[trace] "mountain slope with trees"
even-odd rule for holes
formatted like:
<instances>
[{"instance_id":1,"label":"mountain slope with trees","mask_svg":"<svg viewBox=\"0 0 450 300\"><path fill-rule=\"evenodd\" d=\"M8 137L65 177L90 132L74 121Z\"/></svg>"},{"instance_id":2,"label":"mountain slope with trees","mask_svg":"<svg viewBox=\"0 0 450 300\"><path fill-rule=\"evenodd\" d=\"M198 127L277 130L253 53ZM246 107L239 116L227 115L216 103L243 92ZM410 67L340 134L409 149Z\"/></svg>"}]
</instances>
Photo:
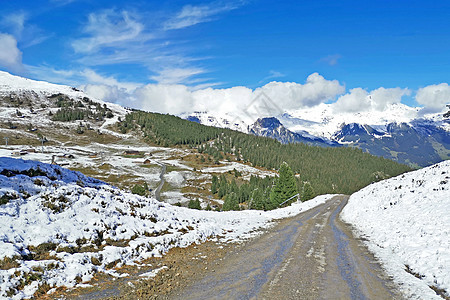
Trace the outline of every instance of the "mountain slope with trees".
<instances>
[{"instance_id":1,"label":"mountain slope with trees","mask_svg":"<svg viewBox=\"0 0 450 300\"><path fill-rule=\"evenodd\" d=\"M201 153L207 155L217 163L221 160L231 160L242 161L251 165L276 170L284 161L288 164L296 176L298 188L302 192L305 184L310 185L315 194L336 193L350 194L373 182L394 176L411 170L408 166L400 164L384 158L371 155L359 149L349 148L325 148L300 144L282 144L274 139L254 136L227 129L206 126L169 115L139 111L134 111L126 116L118 125L118 129L123 133L134 131L142 134L147 142L163 146L179 146L195 148Z\"/></svg>"}]
</instances>

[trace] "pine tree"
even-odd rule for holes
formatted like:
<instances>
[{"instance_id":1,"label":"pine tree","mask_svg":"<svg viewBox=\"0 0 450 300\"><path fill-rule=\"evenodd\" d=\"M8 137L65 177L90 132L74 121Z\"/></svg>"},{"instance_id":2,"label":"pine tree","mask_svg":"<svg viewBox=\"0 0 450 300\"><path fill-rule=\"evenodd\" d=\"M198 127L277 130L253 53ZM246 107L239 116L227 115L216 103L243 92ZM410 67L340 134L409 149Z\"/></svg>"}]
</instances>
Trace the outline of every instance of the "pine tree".
<instances>
[{"instance_id":1,"label":"pine tree","mask_svg":"<svg viewBox=\"0 0 450 300\"><path fill-rule=\"evenodd\" d=\"M251 197L250 209L261 210L265 210L264 195L262 190L257 188L257 189L254 190Z\"/></svg>"},{"instance_id":2,"label":"pine tree","mask_svg":"<svg viewBox=\"0 0 450 300\"><path fill-rule=\"evenodd\" d=\"M191 199L188 204L188 208L193 209L201 210L201 206L200 201L199 199L193 200Z\"/></svg>"},{"instance_id":3,"label":"pine tree","mask_svg":"<svg viewBox=\"0 0 450 300\"><path fill-rule=\"evenodd\" d=\"M231 193L226 195L222 209L223 211L238 210L240 209L239 204L237 197L238 196L234 193Z\"/></svg>"},{"instance_id":4,"label":"pine tree","mask_svg":"<svg viewBox=\"0 0 450 300\"><path fill-rule=\"evenodd\" d=\"M294 175L291 169L287 163L283 162L280 167L279 172L279 177L275 178L275 183L270 194L270 204L272 210L277 207L282 203L297 194L296 184ZM295 201L295 197L290 201L291 202Z\"/></svg>"},{"instance_id":5,"label":"pine tree","mask_svg":"<svg viewBox=\"0 0 450 300\"><path fill-rule=\"evenodd\" d=\"M310 183L309 182L305 182L302 189L301 199L303 202L311 199L315 196L314 191Z\"/></svg>"},{"instance_id":6,"label":"pine tree","mask_svg":"<svg viewBox=\"0 0 450 300\"><path fill-rule=\"evenodd\" d=\"M215 175L212 176L211 192L212 194L216 194L218 189L218 177Z\"/></svg>"}]
</instances>

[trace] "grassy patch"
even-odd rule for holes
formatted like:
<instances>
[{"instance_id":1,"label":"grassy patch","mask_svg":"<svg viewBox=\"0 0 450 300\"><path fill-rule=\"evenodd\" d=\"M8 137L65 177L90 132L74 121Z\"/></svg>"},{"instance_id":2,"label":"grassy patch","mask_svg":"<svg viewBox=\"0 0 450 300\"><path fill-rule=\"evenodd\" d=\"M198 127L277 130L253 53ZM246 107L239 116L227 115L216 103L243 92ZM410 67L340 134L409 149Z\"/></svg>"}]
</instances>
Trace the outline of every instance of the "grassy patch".
<instances>
[{"instance_id":1,"label":"grassy patch","mask_svg":"<svg viewBox=\"0 0 450 300\"><path fill-rule=\"evenodd\" d=\"M5 257L1 260L0 261L0 270L7 270L12 268L16 268L20 266L20 264L16 261L20 259L20 257L18 256L15 256L11 257Z\"/></svg>"}]
</instances>

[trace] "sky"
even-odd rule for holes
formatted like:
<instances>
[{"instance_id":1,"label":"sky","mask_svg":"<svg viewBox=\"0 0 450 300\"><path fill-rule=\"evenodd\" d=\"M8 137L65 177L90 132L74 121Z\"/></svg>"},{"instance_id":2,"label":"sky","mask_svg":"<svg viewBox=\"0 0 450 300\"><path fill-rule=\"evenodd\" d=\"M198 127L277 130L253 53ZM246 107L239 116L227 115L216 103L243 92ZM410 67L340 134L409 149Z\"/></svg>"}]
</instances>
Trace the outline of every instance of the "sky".
<instances>
[{"instance_id":1,"label":"sky","mask_svg":"<svg viewBox=\"0 0 450 300\"><path fill-rule=\"evenodd\" d=\"M262 91L283 109L311 107L324 103L332 103L337 111L357 112L367 110L383 110L393 103L401 103L411 106L419 106L433 112L442 111L450 100L450 1L381 0L298 1L236 0L225 1L63 0L12 1L0 0L0 69L20 76L78 87L100 99L142 109L177 114L196 110L219 111L233 111L251 101Z\"/></svg>"}]
</instances>

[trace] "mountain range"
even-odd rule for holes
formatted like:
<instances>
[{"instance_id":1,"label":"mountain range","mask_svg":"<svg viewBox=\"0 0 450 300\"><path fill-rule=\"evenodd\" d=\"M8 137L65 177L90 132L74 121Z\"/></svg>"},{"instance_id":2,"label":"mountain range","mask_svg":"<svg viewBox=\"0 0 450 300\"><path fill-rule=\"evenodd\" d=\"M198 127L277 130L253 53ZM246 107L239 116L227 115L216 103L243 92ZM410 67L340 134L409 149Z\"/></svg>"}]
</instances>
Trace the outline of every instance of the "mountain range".
<instances>
[{"instance_id":1,"label":"mountain range","mask_svg":"<svg viewBox=\"0 0 450 300\"><path fill-rule=\"evenodd\" d=\"M334 111L330 104L322 104L317 107L286 112L276 116L257 118L255 122L246 124L242 121L238 123L229 121L238 118L231 116L219 116L206 112L197 112L193 114L183 115L185 119L206 125L229 128L255 135L273 138L283 143L304 143L317 146L330 147L357 147L369 153L397 161L417 168L427 166L450 158L450 119L444 117L442 113L427 114L423 112L421 108L413 108L403 104L391 104L383 111L378 111L362 113L345 113Z\"/></svg>"},{"instance_id":2,"label":"mountain range","mask_svg":"<svg viewBox=\"0 0 450 300\"><path fill-rule=\"evenodd\" d=\"M390 104L382 111L350 113L336 111L331 104L322 104L313 107L281 112L277 111L276 115L259 117L253 114L254 121L245 121L237 116L205 112L186 113L179 116L185 119L205 125L231 129L259 136L274 138L283 143L305 143L311 145L327 147L357 147L369 153L397 161L417 168L427 166L450 158L450 119L444 117L442 113L427 114L422 108L414 108L400 103ZM53 129L45 133L50 136L57 130L62 136L68 134L67 129L52 127L53 114L60 113L59 117L63 117L64 105L69 105L68 98L84 99L77 109L89 115L91 132L117 134L109 131L107 127L126 114L127 110L118 105L95 99L75 88L27 79L4 72L0 72L0 115L4 124L2 131L6 134L13 133L12 127L27 127L25 134L17 138L24 138L28 135L32 136L33 128L46 125ZM87 126L78 122L67 123L75 131L78 126ZM99 122L98 118L105 118L108 122ZM20 106L15 101L24 102ZM99 134L96 138L102 138Z\"/></svg>"}]
</instances>

